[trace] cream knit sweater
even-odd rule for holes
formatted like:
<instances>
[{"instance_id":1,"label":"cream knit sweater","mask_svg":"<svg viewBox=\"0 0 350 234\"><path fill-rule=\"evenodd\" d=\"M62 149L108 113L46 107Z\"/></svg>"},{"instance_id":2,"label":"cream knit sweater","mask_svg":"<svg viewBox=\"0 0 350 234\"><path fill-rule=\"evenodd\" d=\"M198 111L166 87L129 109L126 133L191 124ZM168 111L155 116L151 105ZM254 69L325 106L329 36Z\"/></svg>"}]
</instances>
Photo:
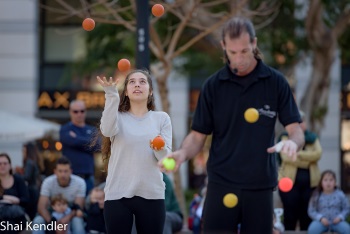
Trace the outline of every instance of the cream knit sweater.
<instances>
[{"instance_id":1,"label":"cream knit sweater","mask_svg":"<svg viewBox=\"0 0 350 234\"><path fill-rule=\"evenodd\" d=\"M137 196L147 199L164 199L165 186L162 174L157 165L157 161L166 155L171 152L172 138L172 130L171 121L169 115L164 112L158 111L150 111L142 117L135 116L128 112L118 112L118 108L120 100L118 92L115 87L104 87L106 100L104 110L102 114L100 129L103 135L111 138L111 155L108 166L108 172L105 189L105 200L114 200L122 198L129 198ZM157 152L150 148L150 140L160 134L165 141L166 145L163 150Z\"/></svg>"}]
</instances>

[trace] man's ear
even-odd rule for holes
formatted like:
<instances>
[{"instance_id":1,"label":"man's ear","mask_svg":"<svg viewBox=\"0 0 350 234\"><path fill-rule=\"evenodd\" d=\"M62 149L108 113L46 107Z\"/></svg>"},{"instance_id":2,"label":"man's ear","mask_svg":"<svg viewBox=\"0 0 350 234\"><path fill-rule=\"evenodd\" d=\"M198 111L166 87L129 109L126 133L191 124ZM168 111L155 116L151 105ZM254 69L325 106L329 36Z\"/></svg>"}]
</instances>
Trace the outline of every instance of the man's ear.
<instances>
[{"instance_id":1,"label":"man's ear","mask_svg":"<svg viewBox=\"0 0 350 234\"><path fill-rule=\"evenodd\" d=\"M226 49L225 48L225 43L222 39L220 42L220 43L222 47L222 48L225 52Z\"/></svg>"},{"instance_id":2,"label":"man's ear","mask_svg":"<svg viewBox=\"0 0 350 234\"><path fill-rule=\"evenodd\" d=\"M254 51L257 47L257 40L258 40L256 36L253 41L253 49Z\"/></svg>"}]
</instances>

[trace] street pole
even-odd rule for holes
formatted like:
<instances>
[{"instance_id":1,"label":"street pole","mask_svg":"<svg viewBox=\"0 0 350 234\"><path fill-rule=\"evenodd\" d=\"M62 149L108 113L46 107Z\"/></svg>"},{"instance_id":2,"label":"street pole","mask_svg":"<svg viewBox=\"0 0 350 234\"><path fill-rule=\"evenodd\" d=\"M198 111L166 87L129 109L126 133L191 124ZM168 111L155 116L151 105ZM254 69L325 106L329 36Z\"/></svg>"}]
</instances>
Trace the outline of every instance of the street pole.
<instances>
[{"instance_id":1,"label":"street pole","mask_svg":"<svg viewBox=\"0 0 350 234\"><path fill-rule=\"evenodd\" d=\"M137 6L137 29L136 36L137 34L136 51L136 68L139 69L145 69L149 70L150 63L149 42L149 11L148 0L137 0L136 4Z\"/></svg>"}]
</instances>

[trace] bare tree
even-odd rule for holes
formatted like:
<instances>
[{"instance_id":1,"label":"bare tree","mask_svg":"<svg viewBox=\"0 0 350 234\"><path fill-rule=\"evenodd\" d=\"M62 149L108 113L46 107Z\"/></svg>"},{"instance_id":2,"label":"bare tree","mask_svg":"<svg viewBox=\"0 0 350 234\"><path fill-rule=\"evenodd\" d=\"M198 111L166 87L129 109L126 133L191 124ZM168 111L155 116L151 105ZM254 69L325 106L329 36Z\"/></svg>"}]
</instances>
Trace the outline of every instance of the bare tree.
<instances>
[{"instance_id":1,"label":"bare tree","mask_svg":"<svg viewBox=\"0 0 350 234\"><path fill-rule=\"evenodd\" d=\"M249 0L215 0L208 2L203 2L200 0L175 0L168 3L157 1L150 1L149 4L161 3L164 7L167 14L171 14L178 18L178 23L175 25L169 25L165 36L157 31L155 26L158 20L163 20L160 18L152 18L149 25L150 39L149 47L154 56L158 59L158 62L151 64L151 71L157 82L163 111L170 113L170 104L168 94L167 80L173 68L173 61L196 43L209 35L214 35L215 39L220 39L219 30L223 23L235 15L241 15L251 18L258 17L263 20L255 28L260 28L265 26L275 18L279 8L279 1L275 0L260 1L253 9ZM87 17L93 18L96 22L117 25L123 27L132 32L136 32L136 4L135 0L130 0L129 6L121 6L119 1L98 0L94 1L80 0L81 4L78 8L73 6L70 0L54 0L59 4L60 8L51 8L45 5L41 5L45 10L54 12L61 15L58 20L66 19L73 16L77 16L83 19ZM175 173L174 179L176 194L182 210L185 215L185 221L187 215L183 193L181 187L181 182L179 173ZM184 43L179 43L185 33L185 29L192 29L198 33L189 40ZM214 8L222 10L213 12Z\"/></svg>"},{"instance_id":2,"label":"bare tree","mask_svg":"<svg viewBox=\"0 0 350 234\"><path fill-rule=\"evenodd\" d=\"M324 18L328 13L325 10L324 3L320 0L310 0L308 11L306 18L306 27L307 39L312 52L312 72L308 86L301 100L301 109L308 110L306 113L306 119L308 124L315 132L319 133L323 126L325 117L328 109L328 102L330 83L330 73L331 67L336 57L336 52L338 48L338 39L345 31L350 22L350 7L345 7L335 21L334 25L326 25Z\"/></svg>"}]
</instances>

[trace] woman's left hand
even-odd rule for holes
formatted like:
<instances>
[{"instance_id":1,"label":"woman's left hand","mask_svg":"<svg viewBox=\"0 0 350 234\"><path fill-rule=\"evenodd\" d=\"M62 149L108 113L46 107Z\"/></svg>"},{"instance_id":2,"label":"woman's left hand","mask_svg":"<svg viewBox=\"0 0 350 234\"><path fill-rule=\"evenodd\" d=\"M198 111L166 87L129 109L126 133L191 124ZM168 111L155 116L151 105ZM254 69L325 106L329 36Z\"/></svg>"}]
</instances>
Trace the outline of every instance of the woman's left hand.
<instances>
[{"instance_id":1,"label":"woman's left hand","mask_svg":"<svg viewBox=\"0 0 350 234\"><path fill-rule=\"evenodd\" d=\"M102 87L115 86L118 84L119 79L118 79L114 82L113 83L113 79L114 78L110 77L108 82L106 78L106 77L101 78L98 76L97 75L97 80L100 84Z\"/></svg>"},{"instance_id":2,"label":"woman's left hand","mask_svg":"<svg viewBox=\"0 0 350 234\"><path fill-rule=\"evenodd\" d=\"M340 222L341 220L341 218L337 217L333 220L334 225L335 224L336 224Z\"/></svg>"},{"instance_id":3,"label":"woman's left hand","mask_svg":"<svg viewBox=\"0 0 350 234\"><path fill-rule=\"evenodd\" d=\"M11 204L18 204L20 203L20 199L18 197L10 195L3 195L3 201L4 201Z\"/></svg>"},{"instance_id":4,"label":"woman's left hand","mask_svg":"<svg viewBox=\"0 0 350 234\"><path fill-rule=\"evenodd\" d=\"M160 148L155 147L153 144L153 140L150 140L150 146L152 150L159 151L164 149L164 146Z\"/></svg>"}]
</instances>

